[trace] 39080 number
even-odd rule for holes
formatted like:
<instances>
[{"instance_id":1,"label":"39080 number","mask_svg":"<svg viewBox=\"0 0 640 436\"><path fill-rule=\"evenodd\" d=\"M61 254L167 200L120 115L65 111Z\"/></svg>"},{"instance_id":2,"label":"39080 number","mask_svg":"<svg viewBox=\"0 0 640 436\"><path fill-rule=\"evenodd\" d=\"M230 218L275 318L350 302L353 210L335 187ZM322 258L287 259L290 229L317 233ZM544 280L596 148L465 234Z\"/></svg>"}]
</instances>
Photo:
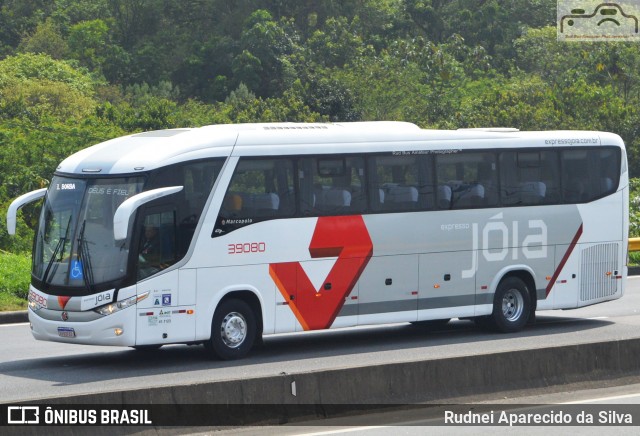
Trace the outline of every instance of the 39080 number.
<instances>
[{"instance_id":1,"label":"39080 number","mask_svg":"<svg viewBox=\"0 0 640 436\"><path fill-rule=\"evenodd\" d=\"M246 243L228 244L228 254L232 255L236 254L255 253L261 253L266 251L266 244L263 242L254 242L252 243Z\"/></svg>"}]
</instances>

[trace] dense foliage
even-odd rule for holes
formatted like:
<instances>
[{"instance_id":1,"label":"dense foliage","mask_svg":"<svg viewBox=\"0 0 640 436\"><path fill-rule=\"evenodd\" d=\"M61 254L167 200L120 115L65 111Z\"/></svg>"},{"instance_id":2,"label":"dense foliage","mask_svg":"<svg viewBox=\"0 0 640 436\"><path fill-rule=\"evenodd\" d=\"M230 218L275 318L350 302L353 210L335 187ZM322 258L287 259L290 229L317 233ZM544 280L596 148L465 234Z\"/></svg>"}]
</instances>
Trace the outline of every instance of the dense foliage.
<instances>
[{"instance_id":1,"label":"dense foliage","mask_svg":"<svg viewBox=\"0 0 640 436\"><path fill-rule=\"evenodd\" d=\"M135 131L230 122L292 121L406 120L427 128L507 126L523 129L583 129L612 131L621 135L628 145L632 175L640 175L640 51L634 43L557 43L555 26L556 0L168 0L0 0L0 211L18 194L46 185L59 161L74 151L110 138ZM19 221L19 237L9 239L0 219L0 249L21 253L30 249L36 207L26 207Z\"/></svg>"},{"instance_id":2,"label":"dense foliage","mask_svg":"<svg viewBox=\"0 0 640 436\"><path fill-rule=\"evenodd\" d=\"M18 310L26 308L26 301L29 287L30 277L31 258L24 254L16 254L0 251L0 311L7 310Z\"/></svg>"}]
</instances>

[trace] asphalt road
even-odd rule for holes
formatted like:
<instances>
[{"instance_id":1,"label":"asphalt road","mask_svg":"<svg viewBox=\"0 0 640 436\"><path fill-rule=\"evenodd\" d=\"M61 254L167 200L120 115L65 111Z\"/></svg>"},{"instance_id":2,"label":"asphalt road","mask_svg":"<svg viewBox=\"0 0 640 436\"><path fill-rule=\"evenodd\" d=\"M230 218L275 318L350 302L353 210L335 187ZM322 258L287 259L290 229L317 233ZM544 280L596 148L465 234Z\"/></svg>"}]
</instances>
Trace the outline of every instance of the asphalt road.
<instances>
[{"instance_id":1,"label":"asphalt road","mask_svg":"<svg viewBox=\"0 0 640 436\"><path fill-rule=\"evenodd\" d=\"M595 424L602 419L599 425L586 424L561 426L555 425L517 425L512 427L506 424L496 425L458 425L444 423L445 411L458 411L454 406L447 405L437 406L432 409L420 408L385 412L357 417L347 417L278 426L237 428L215 432L220 436L232 435L237 436L325 436L329 435L370 436L405 435L409 436L431 434L456 436L461 435L485 436L506 435L595 435L638 435L638 422L630 426L607 424L611 417L611 412L616 412L620 416L631 412L636 419L640 412L640 383L617 387L563 391L558 393L510 398L509 402L502 400L476 401L472 407L464 410L493 415L495 422L499 421L502 412L515 414L528 413L565 412L571 414L574 424L580 412L593 416ZM190 434L199 435L210 434L193 429Z\"/></svg>"},{"instance_id":2,"label":"asphalt road","mask_svg":"<svg viewBox=\"0 0 640 436\"><path fill-rule=\"evenodd\" d=\"M185 385L211 381L275 375L376 364L447 357L640 337L640 278L630 278L625 296L619 300L576 310L539 312L536 324L519 333L507 335L480 331L469 321L453 321L445 328L428 330L404 324L279 336L267 338L263 347L244 360L233 362L222 362L209 359L201 346L166 346L154 353L143 353L130 349L73 345L35 341L30 334L28 324L0 325L0 403L93 393L175 385Z\"/></svg>"}]
</instances>

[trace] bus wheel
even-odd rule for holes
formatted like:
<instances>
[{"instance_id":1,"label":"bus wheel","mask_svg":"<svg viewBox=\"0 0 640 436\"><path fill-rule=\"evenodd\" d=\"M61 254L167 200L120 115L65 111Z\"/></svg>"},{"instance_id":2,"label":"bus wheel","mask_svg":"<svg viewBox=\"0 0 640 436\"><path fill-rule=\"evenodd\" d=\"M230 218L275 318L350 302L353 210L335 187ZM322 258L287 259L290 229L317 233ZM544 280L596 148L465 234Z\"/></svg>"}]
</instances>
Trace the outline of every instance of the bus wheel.
<instances>
[{"instance_id":1,"label":"bus wheel","mask_svg":"<svg viewBox=\"0 0 640 436\"><path fill-rule=\"evenodd\" d=\"M516 277L507 277L501 281L495 293L492 318L493 323L498 331L507 333L521 330L527 324L531 311L531 304L530 295L526 285L522 280Z\"/></svg>"},{"instance_id":2,"label":"bus wheel","mask_svg":"<svg viewBox=\"0 0 640 436\"><path fill-rule=\"evenodd\" d=\"M205 347L216 356L223 360L229 360L242 358L249 352L253 345L256 335L256 321L254 313L248 304L243 301L235 299L229 299L221 303L215 311L212 322L211 337L209 341L205 342Z\"/></svg>"}]
</instances>

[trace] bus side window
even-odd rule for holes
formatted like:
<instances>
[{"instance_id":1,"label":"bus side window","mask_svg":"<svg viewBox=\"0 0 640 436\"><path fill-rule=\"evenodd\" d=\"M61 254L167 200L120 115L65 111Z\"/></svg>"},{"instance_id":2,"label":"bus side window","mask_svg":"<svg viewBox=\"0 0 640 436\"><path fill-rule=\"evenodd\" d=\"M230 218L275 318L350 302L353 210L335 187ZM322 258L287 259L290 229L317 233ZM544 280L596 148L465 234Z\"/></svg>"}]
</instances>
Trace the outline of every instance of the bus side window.
<instances>
[{"instance_id":1,"label":"bus side window","mask_svg":"<svg viewBox=\"0 0 640 436\"><path fill-rule=\"evenodd\" d=\"M565 150L561 152L562 172L562 196L565 203L579 203L586 202L589 198L590 183L589 182L589 172L588 151L584 149L580 150Z\"/></svg>"},{"instance_id":2,"label":"bus side window","mask_svg":"<svg viewBox=\"0 0 640 436\"><path fill-rule=\"evenodd\" d=\"M490 152L461 152L453 154L437 156L436 161L438 204L439 209L457 209L487 207L497 206L498 202L498 184L496 158L495 154Z\"/></svg>"},{"instance_id":3,"label":"bus side window","mask_svg":"<svg viewBox=\"0 0 640 436\"><path fill-rule=\"evenodd\" d=\"M501 203L506 206L556 204L559 202L559 171L557 159L557 152L553 150L544 150L540 151L508 151L500 153L499 157L501 180Z\"/></svg>"},{"instance_id":4,"label":"bus side window","mask_svg":"<svg viewBox=\"0 0 640 436\"><path fill-rule=\"evenodd\" d=\"M228 189L225 195L219 215L221 219L234 219L247 220L245 224L266 219L294 216L295 210L295 194L293 173L294 169L292 160L283 158L278 159L268 158L260 158L256 159L242 159L237 166Z\"/></svg>"},{"instance_id":5,"label":"bus side window","mask_svg":"<svg viewBox=\"0 0 640 436\"><path fill-rule=\"evenodd\" d=\"M370 159L371 167L370 193L372 210L379 211L395 212L417 210L427 210L431 208L433 203L433 186L431 180L428 180L431 171L427 164L421 167L417 156L382 156L375 156Z\"/></svg>"},{"instance_id":6,"label":"bus side window","mask_svg":"<svg viewBox=\"0 0 640 436\"><path fill-rule=\"evenodd\" d=\"M517 162L517 157L518 153L514 151L501 152L499 158L501 187L501 200L502 204L508 206L526 204L539 204L544 197L543 191L539 199L533 197L529 198L526 193L531 190L523 184L530 183L537 183L533 181L527 182L521 182L522 176L518 168Z\"/></svg>"},{"instance_id":7,"label":"bus side window","mask_svg":"<svg viewBox=\"0 0 640 436\"><path fill-rule=\"evenodd\" d=\"M168 267L173 264L178 260L178 256L176 244L176 215L175 211L163 211L165 212L148 213L143 220L143 228L139 244L138 257L138 279L142 279L154 274L159 271Z\"/></svg>"},{"instance_id":8,"label":"bus side window","mask_svg":"<svg viewBox=\"0 0 640 436\"><path fill-rule=\"evenodd\" d=\"M563 186L563 200L568 203L580 203L594 200L615 191L619 177L619 161L617 153L614 149L592 149L575 149L562 151L561 155Z\"/></svg>"},{"instance_id":9,"label":"bus side window","mask_svg":"<svg viewBox=\"0 0 640 436\"><path fill-rule=\"evenodd\" d=\"M224 159L220 158L208 159L182 163L165 167L154 173L150 178L146 190L162 187L173 186L183 186L184 189L159 203L171 202L175 211L174 226L174 240L176 261L186 254L194 236L196 228L214 183L224 163ZM158 206L158 201L153 203Z\"/></svg>"},{"instance_id":10,"label":"bus side window","mask_svg":"<svg viewBox=\"0 0 640 436\"><path fill-rule=\"evenodd\" d=\"M594 192L594 198L598 198L615 192L618 188L620 176L620 150L616 148L605 148L603 149L593 150L593 157L592 157L594 164L599 170L599 176L595 183Z\"/></svg>"},{"instance_id":11,"label":"bus side window","mask_svg":"<svg viewBox=\"0 0 640 436\"><path fill-rule=\"evenodd\" d=\"M362 157L329 156L318 158L301 158L300 163L300 176L301 208L303 215L337 215L361 213L366 209L366 204L364 160Z\"/></svg>"}]
</instances>

